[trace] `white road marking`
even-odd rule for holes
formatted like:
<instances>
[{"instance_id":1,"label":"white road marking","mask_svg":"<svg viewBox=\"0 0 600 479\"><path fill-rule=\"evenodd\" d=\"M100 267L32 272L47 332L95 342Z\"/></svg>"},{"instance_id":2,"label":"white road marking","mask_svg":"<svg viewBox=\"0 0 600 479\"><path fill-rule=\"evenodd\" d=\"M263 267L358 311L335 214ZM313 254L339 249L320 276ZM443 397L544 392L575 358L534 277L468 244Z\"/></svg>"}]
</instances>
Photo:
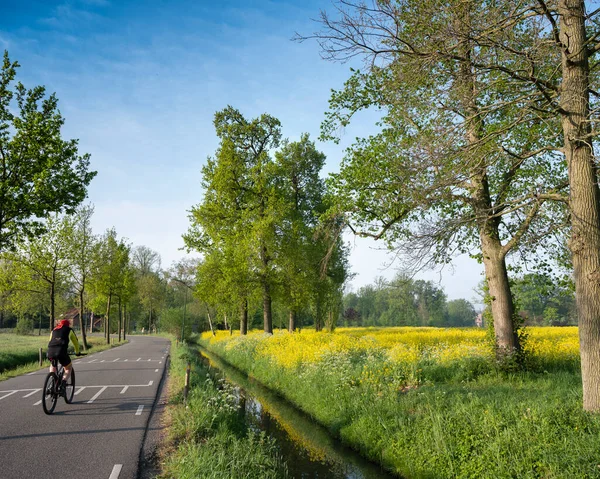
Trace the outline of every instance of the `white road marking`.
<instances>
[{"instance_id":1,"label":"white road marking","mask_svg":"<svg viewBox=\"0 0 600 479\"><path fill-rule=\"evenodd\" d=\"M9 392L3 396L0 397L0 401L1 400L12 395L13 394L14 394L18 391L16 390Z\"/></svg>"},{"instance_id":2,"label":"white road marking","mask_svg":"<svg viewBox=\"0 0 600 479\"><path fill-rule=\"evenodd\" d=\"M153 380L149 381L148 387L149 385L150 387L153 383Z\"/></svg>"},{"instance_id":3,"label":"white road marking","mask_svg":"<svg viewBox=\"0 0 600 479\"><path fill-rule=\"evenodd\" d=\"M162 364L162 361L159 361L159 364Z\"/></svg>"},{"instance_id":4,"label":"white road marking","mask_svg":"<svg viewBox=\"0 0 600 479\"><path fill-rule=\"evenodd\" d=\"M119 476L122 468L124 466L121 464L115 464L112 471L110 477L109 475L109 479L118 479Z\"/></svg>"},{"instance_id":5,"label":"white road marking","mask_svg":"<svg viewBox=\"0 0 600 479\"><path fill-rule=\"evenodd\" d=\"M104 361L106 360L103 360L99 362L103 363L106 362Z\"/></svg>"},{"instance_id":6,"label":"white road marking","mask_svg":"<svg viewBox=\"0 0 600 479\"><path fill-rule=\"evenodd\" d=\"M37 401L39 402L34 403L34 406L39 406L42 402L42 400Z\"/></svg>"},{"instance_id":7,"label":"white road marking","mask_svg":"<svg viewBox=\"0 0 600 479\"><path fill-rule=\"evenodd\" d=\"M78 395L80 393L85 389L87 388L84 385L83 387L79 387L79 388L74 394L74 395Z\"/></svg>"},{"instance_id":8,"label":"white road marking","mask_svg":"<svg viewBox=\"0 0 600 479\"><path fill-rule=\"evenodd\" d=\"M41 387L40 389L35 389L31 392L27 394L24 396L22 397L25 398L29 397L31 396L39 391L41 391Z\"/></svg>"},{"instance_id":9,"label":"white road marking","mask_svg":"<svg viewBox=\"0 0 600 479\"><path fill-rule=\"evenodd\" d=\"M137 415L141 415L142 411L144 407L143 405L140 405L137 410L135 414L137 417Z\"/></svg>"},{"instance_id":10,"label":"white road marking","mask_svg":"<svg viewBox=\"0 0 600 479\"><path fill-rule=\"evenodd\" d=\"M38 372L36 371L26 374L29 376L34 375Z\"/></svg>"},{"instance_id":11,"label":"white road marking","mask_svg":"<svg viewBox=\"0 0 600 479\"><path fill-rule=\"evenodd\" d=\"M93 359L87 362L89 363L87 364L95 362L96 360L97 362L97 358L95 359Z\"/></svg>"},{"instance_id":12,"label":"white road marking","mask_svg":"<svg viewBox=\"0 0 600 479\"><path fill-rule=\"evenodd\" d=\"M87 402L88 404L93 402L98 397L107 389L107 387L103 387L88 401Z\"/></svg>"},{"instance_id":13,"label":"white road marking","mask_svg":"<svg viewBox=\"0 0 600 479\"><path fill-rule=\"evenodd\" d=\"M126 362L129 360L127 359L123 360Z\"/></svg>"},{"instance_id":14,"label":"white road marking","mask_svg":"<svg viewBox=\"0 0 600 479\"><path fill-rule=\"evenodd\" d=\"M138 358L137 361L140 361L141 359L142 358Z\"/></svg>"},{"instance_id":15,"label":"white road marking","mask_svg":"<svg viewBox=\"0 0 600 479\"><path fill-rule=\"evenodd\" d=\"M146 360L149 362L152 360L150 359Z\"/></svg>"},{"instance_id":16,"label":"white road marking","mask_svg":"<svg viewBox=\"0 0 600 479\"><path fill-rule=\"evenodd\" d=\"M113 360L113 362L117 362L120 358L115 358L117 359Z\"/></svg>"},{"instance_id":17,"label":"white road marking","mask_svg":"<svg viewBox=\"0 0 600 479\"><path fill-rule=\"evenodd\" d=\"M124 394L127 390L129 387L130 386L126 386L121 390L120 394Z\"/></svg>"},{"instance_id":18,"label":"white road marking","mask_svg":"<svg viewBox=\"0 0 600 479\"><path fill-rule=\"evenodd\" d=\"M160 369L156 369L155 372L158 372L159 370Z\"/></svg>"}]
</instances>

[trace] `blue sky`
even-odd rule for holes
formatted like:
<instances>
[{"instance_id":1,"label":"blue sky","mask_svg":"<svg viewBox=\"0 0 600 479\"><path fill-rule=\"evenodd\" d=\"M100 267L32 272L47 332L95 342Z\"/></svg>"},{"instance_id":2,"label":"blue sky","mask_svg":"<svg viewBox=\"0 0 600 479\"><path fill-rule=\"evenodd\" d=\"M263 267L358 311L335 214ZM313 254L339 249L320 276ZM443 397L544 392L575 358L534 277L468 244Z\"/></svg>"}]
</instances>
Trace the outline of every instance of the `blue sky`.
<instances>
[{"instance_id":1,"label":"blue sky","mask_svg":"<svg viewBox=\"0 0 600 479\"><path fill-rule=\"evenodd\" d=\"M318 17L319 10L332 8L327 0L270 1L134 0L2 0L2 19L0 23L0 49L7 49L12 59L21 63L17 78L27 86L41 84L57 94L65 120L64 137L80 139L80 151L92 154L92 168L99 171L89 190L89 201L95 205L93 224L96 234L112 226L134 245L145 245L161 253L164 268L183 256L181 235L188 227L187 211L201 200L200 168L218 146L212 123L214 112L231 104L249 118L266 112L282 120L284 138L299 139L303 131L317 139L331 89L341 87L351 66L322 61L316 42L297 43L290 40L296 31L307 35L318 28L311 19ZM354 288L373 282L376 276L393 277L395 265L385 268L391 259L372 242L347 237L352 246L351 263L356 274ZM440 273L424 273L417 276L441 283L450 298L474 298L473 289L481 279L481 267L464 256ZM344 148L356 137L373 132L373 118L365 114L346 131L340 145L316 143L328 158L324 174L338 169Z\"/></svg>"}]
</instances>

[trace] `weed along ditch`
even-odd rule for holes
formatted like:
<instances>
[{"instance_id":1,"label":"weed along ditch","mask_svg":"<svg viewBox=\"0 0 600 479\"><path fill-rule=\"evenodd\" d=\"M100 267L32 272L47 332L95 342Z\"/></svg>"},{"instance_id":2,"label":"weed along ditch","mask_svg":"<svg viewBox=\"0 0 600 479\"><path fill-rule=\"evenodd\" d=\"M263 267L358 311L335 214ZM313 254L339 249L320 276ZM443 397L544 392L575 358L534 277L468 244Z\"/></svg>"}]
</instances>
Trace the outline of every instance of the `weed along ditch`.
<instances>
[{"instance_id":1,"label":"weed along ditch","mask_svg":"<svg viewBox=\"0 0 600 479\"><path fill-rule=\"evenodd\" d=\"M289 477L301 479L318 478L345 479L383 479L397 477L388 474L379 466L368 461L333 437L321 426L315 423L311 418L271 391L204 349L199 347L199 354L207 366L212 377L221 383L221 387L229 388L235 396L241 419L249 428L257 432L263 432L274 439L287 465Z\"/></svg>"}]
</instances>

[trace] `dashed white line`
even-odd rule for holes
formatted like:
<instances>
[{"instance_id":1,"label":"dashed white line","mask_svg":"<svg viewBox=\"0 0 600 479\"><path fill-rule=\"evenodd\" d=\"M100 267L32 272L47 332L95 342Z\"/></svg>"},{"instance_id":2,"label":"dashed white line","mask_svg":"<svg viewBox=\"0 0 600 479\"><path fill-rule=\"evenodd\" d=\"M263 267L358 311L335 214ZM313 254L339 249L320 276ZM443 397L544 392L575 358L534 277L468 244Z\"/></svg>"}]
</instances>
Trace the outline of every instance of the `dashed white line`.
<instances>
[{"instance_id":1,"label":"dashed white line","mask_svg":"<svg viewBox=\"0 0 600 479\"><path fill-rule=\"evenodd\" d=\"M38 372L36 371L26 374L29 376L34 375Z\"/></svg>"},{"instance_id":2,"label":"dashed white line","mask_svg":"<svg viewBox=\"0 0 600 479\"><path fill-rule=\"evenodd\" d=\"M24 396L22 397L25 398L29 397L41 390L41 387L40 389L36 389Z\"/></svg>"},{"instance_id":3,"label":"dashed white line","mask_svg":"<svg viewBox=\"0 0 600 479\"><path fill-rule=\"evenodd\" d=\"M160 369L156 369L155 372L158 372L159 370Z\"/></svg>"},{"instance_id":4,"label":"dashed white line","mask_svg":"<svg viewBox=\"0 0 600 479\"><path fill-rule=\"evenodd\" d=\"M34 406L39 406L42 402L42 400L37 401L39 402L34 403Z\"/></svg>"},{"instance_id":5,"label":"dashed white line","mask_svg":"<svg viewBox=\"0 0 600 479\"><path fill-rule=\"evenodd\" d=\"M112 361L115 362L116 362L121 358L117 358Z\"/></svg>"},{"instance_id":6,"label":"dashed white line","mask_svg":"<svg viewBox=\"0 0 600 479\"><path fill-rule=\"evenodd\" d=\"M88 401L87 402L88 404L91 403L104 392L107 388L106 386L104 387L103 387Z\"/></svg>"},{"instance_id":7,"label":"dashed white line","mask_svg":"<svg viewBox=\"0 0 600 479\"><path fill-rule=\"evenodd\" d=\"M121 391L120 394L123 394L128 390L129 386L125 386Z\"/></svg>"},{"instance_id":8,"label":"dashed white line","mask_svg":"<svg viewBox=\"0 0 600 479\"><path fill-rule=\"evenodd\" d=\"M115 464L112 471L110 477L109 475L109 479L118 479L119 476L122 468L124 466L121 464Z\"/></svg>"},{"instance_id":9,"label":"dashed white line","mask_svg":"<svg viewBox=\"0 0 600 479\"><path fill-rule=\"evenodd\" d=\"M1 400L16 393L18 391L16 390L10 392L9 393L4 395L5 396L0 396L0 400Z\"/></svg>"},{"instance_id":10,"label":"dashed white line","mask_svg":"<svg viewBox=\"0 0 600 479\"><path fill-rule=\"evenodd\" d=\"M138 358L137 361L140 361L141 359L142 358Z\"/></svg>"},{"instance_id":11,"label":"dashed white line","mask_svg":"<svg viewBox=\"0 0 600 479\"><path fill-rule=\"evenodd\" d=\"M79 389L73 394L77 395L83 391L83 390L87 388L84 385L83 387L79 387Z\"/></svg>"},{"instance_id":12,"label":"dashed white line","mask_svg":"<svg viewBox=\"0 0 600 479\"><path fill-rule=\"evenodd\" d=\"M143 405L140 405L137 410L135 414L137 417L137 415L141 415L142 411L144 407Z\"/></svg>"}]
</instances>

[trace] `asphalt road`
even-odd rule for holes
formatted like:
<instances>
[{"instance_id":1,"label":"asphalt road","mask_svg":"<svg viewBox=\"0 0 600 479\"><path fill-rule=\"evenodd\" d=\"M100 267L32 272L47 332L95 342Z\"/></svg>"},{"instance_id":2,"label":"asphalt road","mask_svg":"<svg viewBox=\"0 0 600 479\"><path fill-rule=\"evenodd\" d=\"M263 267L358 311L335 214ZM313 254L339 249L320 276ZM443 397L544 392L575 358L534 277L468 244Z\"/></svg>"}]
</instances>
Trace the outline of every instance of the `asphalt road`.
<instances>
[{"instance_id":1,"label":"asphalt road","mask_svg":"<svg viewBox=\"0 0 600 479\"><path fill-rule=\"evenodd\" d=\"M89 479L128 479L137 477L140 452L161 381L166 372L166 365L170 343L166 339L144 336L130 336L129 343L109 350L75 359L76 383L75 397L70 405L60 397L53 415L46 415L41 406L42 387L48 369L41 369L37 372L0 382L0 479L7 479Z\"/></svg>"}]
</instances>

